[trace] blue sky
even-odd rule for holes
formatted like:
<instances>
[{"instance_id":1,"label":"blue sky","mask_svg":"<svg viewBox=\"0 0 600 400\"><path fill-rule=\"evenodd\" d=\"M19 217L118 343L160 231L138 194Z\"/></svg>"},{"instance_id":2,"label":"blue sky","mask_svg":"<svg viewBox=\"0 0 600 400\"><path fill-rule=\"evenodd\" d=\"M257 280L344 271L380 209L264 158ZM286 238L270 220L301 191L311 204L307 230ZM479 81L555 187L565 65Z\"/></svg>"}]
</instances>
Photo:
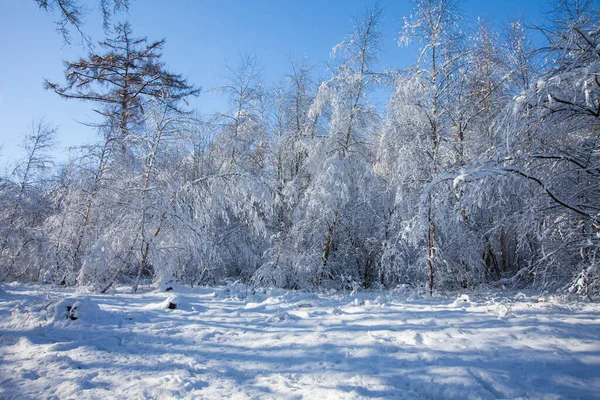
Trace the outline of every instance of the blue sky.
<instances>
[{"instance_id":1,"label":"blue sky","mask_svg":"<svg viewBox=\"0 0 600 400\"><path fill-rule=\"evenodd\" d=\"M233 66L242 53L255 54L260 62L267 82L277 80L287 73L289 56L299 59L306 56L313 63L328 61L332 47L341 41L352 28L352 16L362 14L374 4L372 0L132 0L129 14L118 16L115 20L129 20L135 36L146 36L151 40L166 39L163 59L171 72L179 73L206 92L192 102L202 112L221 111L227 102L208 91L222 83L221 75L226 61ZM44 118L46 122L59 128L57 154L60 160L66 158L65 148L91 142L96 138L94 130L78 123L93 120L92 105L78 101L66 101L42 88L43 78L63 83L63 61L76 59L87 54L87 50L78 44L77 34L72 32L73 44L67 47L55 29L53 15L39 11L34 0L0 0L0 52L3 60L0 64L0 145L0 166L18 156L21 139L34 119ZM549 8L547 0L464 0L461 5L466 21L472 21L479 15L490 19L495 24L502 24L510 17L523 15L527 21L538 23L543 20L543 12ZM414 61L415 55L411 49L398 48L396 43L403 16L411 14L412 4L409 0L384 0L379 2L385 9L382 24L384 38L381 69L405 67ZM103 38L100 16L94 11L86 20L85 31L97 41ZM99 0L79 0L92 9ZM326 76L325 66L317 66L315 70Z\"/></svg>"}]
</instances>

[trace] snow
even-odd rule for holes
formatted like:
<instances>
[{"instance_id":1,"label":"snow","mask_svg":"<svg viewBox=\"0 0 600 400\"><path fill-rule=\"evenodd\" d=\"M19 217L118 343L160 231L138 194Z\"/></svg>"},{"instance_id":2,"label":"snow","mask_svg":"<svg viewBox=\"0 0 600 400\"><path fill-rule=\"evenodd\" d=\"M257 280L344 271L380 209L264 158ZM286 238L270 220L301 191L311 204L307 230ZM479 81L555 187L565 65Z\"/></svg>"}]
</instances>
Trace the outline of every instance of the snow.
<instances>
[{"instance_id":1,"label":"snow","mask_svg":"<svg viewBox=\"0 0 600 400\"><path fill-rule=\"evenodd\" d=\"M253 398L412 399L547 398L596 398L600 392L600 305L551 295L537 296L527 293L458 294L452 297L426 297L406 291L315 294L280 290L259 290L233 283L225 287L188 289L178 285L168 292L146 288L135 294L126 289L115 289L111 294L97 295L15 284L0 289L0 398L154 398L158 399L201 398Z\"/></svg>"}]
</instances>

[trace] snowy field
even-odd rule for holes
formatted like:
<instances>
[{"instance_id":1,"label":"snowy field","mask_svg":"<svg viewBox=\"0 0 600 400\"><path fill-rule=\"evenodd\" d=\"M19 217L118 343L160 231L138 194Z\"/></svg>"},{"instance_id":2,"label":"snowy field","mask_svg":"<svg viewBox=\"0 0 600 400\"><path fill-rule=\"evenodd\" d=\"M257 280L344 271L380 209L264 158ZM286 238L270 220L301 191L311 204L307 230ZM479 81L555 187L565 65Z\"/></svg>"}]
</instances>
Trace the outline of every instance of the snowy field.
<instances>
[{"instance_id":1,"label":"snowy field","mask_svg":"<svg viewBox=\"0 0 600 400\"><path fill-rule=\"evenodd\" d=\"M148 288L135 295L124 289L105 295L86 295L32 286L6 285L0 291L0 399L198 398L354 399L359 398L403 399L534 398L600 398L600 305L549 296L542 297L519 293L450 298L414 296L399 292L318 295L278 290L259 292L237 285L218 288L182 289L166 292Z\"/></svg>"}]
</instances>

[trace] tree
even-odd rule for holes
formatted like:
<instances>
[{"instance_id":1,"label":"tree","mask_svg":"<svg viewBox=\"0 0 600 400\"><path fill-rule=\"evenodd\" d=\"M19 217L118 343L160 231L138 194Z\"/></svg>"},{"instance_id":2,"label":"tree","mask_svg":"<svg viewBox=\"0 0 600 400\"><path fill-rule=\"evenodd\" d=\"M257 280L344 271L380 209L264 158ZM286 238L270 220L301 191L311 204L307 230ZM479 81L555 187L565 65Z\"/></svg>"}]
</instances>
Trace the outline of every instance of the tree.
<instances>
[{"instance_id":1,"label":"tree","mask_svg":"<svg viewBox=\"0 0 600 400\"><path fill-rule=\"evenodd\" d=\"M32 123L30 134L25 136L23 143L24 156L7 179L0 181L0 263L3 268L0 272L0 280L9 277L14 278L37 279L38 270L37 265L43 258L44 237L40 229L43 221L50 212L50 208L44 196L45 186L44 182L53 163L49 153L53 147L56 130L43 122Z\"/></svg>"},{"instance_id":2,"label":"tree","mask_svg":"<svg viewBox=\"0 0 600 400\"><path fill-rule=\"evenodd\" d=\"M262 108L262 104L265 94L261 79L261 73L258 61L254 56L247 54L240 57L239 63L235 68L226 64L227 73L225 77L226 84L218 88L218 92L222 93L228 96L230 108L227 112L221 115L223 130L220 137L225 147L229 147L229 168L241 168L249 171L253 168L261 168L263 156L260 150L260 141L264 138L265 130Z\"/></svg>"},{"instance_id":3,"label":"tree","mask_svg":"<svg viewBox=\"0 0 600 400\"><path fill-rule=\"evenodd\" d=\"M309 121L319 118L323 121L310 141L306 163L311 180L301 201L302 206L296 217L300 219L297 231L298 247L304 249L304 262L316 269L311 271L313 284L318 285L349 279L364 286L373 285L376 254L369 238L377 228L372 222L371 194L377 192L373 185L376 181L370 162L372 155L369 145L378 120L373 104L369 102L368 93L380 80L381 75L372 69L379 53L381 35L379 29L380 11L376 6L362 18L355 19L354 29L346 40L334 47L333 55L340 55L341 62L334 70L331 78L320 85L317 96L309 112Z\"/></svg>"},{"instance_id":4,"label":"tree","mask_svg":"<svg viewBox=\"0 0 600 400\"><path fill-rule=\"evenodd\" d=\"M147 38L134 38L129 23L115 25L115 36L99 43L100 47L106 50L103 54L90 53L87 59L81 59L75 62L66 62L65 78L67 82L64 86L46 81L44 86L66 99L76 99L93 102L101 106L94 110L105 118L106 133L116 140L124 142L129 132L142 124L144 112L150 101L157 101L177 110L179 100L184 102L187 97L199 95L199 89L195 88L179 75L168 72L161 61L161 49L166 41L162 40L147 44Z\"/></svg>"},{"instance_id":5,"label":"tree","mask_svg":"<svg viewBox=\"0 0 600 400\"><path fill-rule=\"evenodd\" d=\"M105 121L99 128L104 138L98 146L91 146L79 166L82 172L75 175L81 179L81 183L72 188L70 207L62 211L79 215L80 222L70 222L76 229L66 230L72 236L70 240L64 241L67 270L78 271L82 266L88 253L97 246L99 240L108 243L103 237L102 228L109 228L93 219L101 217L96 208L104 209L111 206L106 202L114 202L111 212L116 213L132 198L126 191L132 188L119 187L117 177L126 178L139 167L138 157L144 158L141 162L145 185L149 184L154 171L153 163L161 146L162 128L158 129L157 112L148 114L148 110L159 110L169 117L164 120L174 119L173 115L183 114L180 103L185 101L187 97L197 95L199 90L190 85L180 76L166 71L160 59L164 40L147 44L147 40L132 38L130 26L126 23L115 26L116 36L99 44L107 51L103 54L90 53L89 58L66 64L67 85L63 86L46 82L46 87L53 90L63 98L90 101L99 105L96 111L104 117ZM141 269L145 269L146 259L143 255L138 259ZM141 188L142 208L147 190ZM106 286L116 275L111 271L111 277L106 277ZM146 143L154 143L156 148L146 149ZM125 191L115 195L120 188ZM120 250L113 245L112 251Z\"/></svg>"},{"instance_id":6,"label":"tree","mask_svg":"<svg viewBox=\"0 0 600 400\"><path fill-rule=\"evenodd\" d=\"M270 119L269 130L270 143L265 174L265 180L269 183L273 201L273 207L267 217L270 239L269 248L264 252L263 263L253 276L253 281L261 284L274 285L290 288L299 287L298 273L294 260L295 252L289 250L294 248L294 214L310 180L306 165L308 154L308 146L314 121L309 120L309 109L315 95L316 87L310 75L311 69L304 60L298 63L290 59L290 73L270 92L269 101L271 111L269 115Z\"/></svg>"},{"instance_id":7,"label":"tree","mask_svg":"<svg viewBox=\"0 0 600 400\"><path fill-rule=\"evenodd\" d=\"M225 113L214 115L209 123L211 140L206 152L207 164L203 176L193 181L190 185L193 191L212 205L207 210L204 205L197 204L204 214L196 230L206 248L201 253L211 253L210 257L216 262L209 267L211 279L227 277L249 278L260 265L260 260L264 249L265 217L271 199L265 179L266 161L268 149L267 124L267 98L258 61L251 55L243 55L236 66L226 65L225 84L216 90L228 97L229 108Z\"/></svg>"},{"instance_id":8,"label":"tree","mask_svg":"<svg viewBox=\"0 0 600 400\"><path fill-rule=\"evenodd\" d=\"M422 46L417 65L410 79L414 80L424 94L419 102L415 103L418 112L422 117L424 124L419 123L421 131L416 133L427 140L423 143L427 147L419 149L423 158L414 167L426 168L421 179L431 181L451 163L450 153L444 151L442 146L448 142L454 132L449 117L449 109L457 88L457 76L458 68L465 55L461 45L462 33L458 26L459 16L456 0L415 0L415 15L410 19L406 19L399 45L405 45L416 40ZM424 214L426 221L426 261L429 272L429 290L433 292L436 258L436 253L439 247L439 231L436 219L434 192L429 191Z\"/></svg>"},{"instance_id":9,"label":"tree","mask_svg":"<svg viewBox=\"0 0 600 400\"><path fill-rule=\"evenodd\" d=\"M523 91L528 89L532 82L533 78L536 74L535 50L528 31L522 18L518 18L510 21L508 25L504 30L504 53L506 57L507 68L509 72L510 92L514 95L518 95Z\"/></svg>"},{"instance_id":10,"label":"tree","mask_svg":"<svg viewBox=\"0 0 600 400\"><path fill-rule=\"evenodd\" d=\"M551 26L542 29L550 45L545 49L547 59L551 61L548 70L516 100L512 142L501 168L529 181L540 189L539 217L553 219L552 229L547 229L543 237L545 247L555 249L550 257L545 260L548 284L553 285L564 280L563 276L575 276L577 290L585 294L592 288L596 292L600 291L597 284L599 278L597 252L600 227L600 150L600 83L598 76L600 37L600 10L596 1L565 0L559 2L551 19ZM565 264L573 268L565 271Z\"/></svg>"},{"instance_id":11,"label":"tree","mask_svg":"<svg viewBox=\"0 0 600 400\"><path fill-rule=\"evenodd\" d=\"M80 34L82 38L86 43L90 44L90 39L83 31L82 26L88 10L76 0L34 0L40 9L49 12L57 12L60 18L56 21L57 29L62 36L65 43L70 43L70 28L75 28ZM104 30L108 31L112 15L121 11L127 11L129 6L129 0L100 0L99 7L102 13Z\"/></svg>"},{"instance_id":12,"label":"tree","mask_svg":"<svg viewBox=\"0 0 600 400\"><path fill-rule=\"evenodd\" d=\"M598 49L600 45L599 11L593 2L572 0L559 2L550 26L542 29L548 41L548 46L542 50L549 65L508 106L497 129L503 134L503 140L484 156L463 167L461 172L451 172L438 177L429 187L442 181L454 180L454 188L464 193L461 200L472 222L475 214L487 216L488 224L479 229L483 232L500 231L500 241L505 230L513 235L514 266L508 270L512 274L499 281L504 284L521 284L544 288L566 288L588 296L599 292L598 243L600 199L600 166L598 156L600 105L600 86L596 72L598 65ZM484 257L493 255L486 251Z\"/></svg>"}]
</instances>

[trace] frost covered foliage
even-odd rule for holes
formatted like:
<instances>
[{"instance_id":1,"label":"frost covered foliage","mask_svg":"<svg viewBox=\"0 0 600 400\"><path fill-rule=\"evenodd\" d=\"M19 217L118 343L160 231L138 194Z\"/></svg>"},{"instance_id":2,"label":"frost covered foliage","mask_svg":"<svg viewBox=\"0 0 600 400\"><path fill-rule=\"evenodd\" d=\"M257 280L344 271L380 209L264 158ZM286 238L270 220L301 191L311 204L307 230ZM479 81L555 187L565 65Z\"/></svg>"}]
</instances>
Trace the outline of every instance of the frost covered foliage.
<instances>
[{"instance_id":1,"label":"frost covered foliage","mask_svg":"<svg viewBox=\"0 0 600 400\"><path fill-rule=\"evenodd\" d=\"M51 185L48 180L49 170L53 165L49 153L53 146L55 130L41 121L32 125L30 131L24 137L22 146L23 156L5 177L0 177L0 267L0 279L9 279L36 280L40 278L39 274L41 265L44 261L44 249L47 245L47 239L42 228L43 221L51 215L52 209L48 194Z\"/></svg>"},{"instance_id":2,"label":"frost covered foliage","mask_svg":"<svg viewBox=\"0 0 600 400\"><path fill-rule=\"evenodd\" d=\"M581 280L582 276L597 276L597 252L599 243L600 213L599 132L600 112L600 52L599 10L592 8L593 3L571 4L565 2L556 9L552 28L545 31L549 44L548 56L550 63L548 71L540 76L515 102L513 118L518 118L508 153L501 167L527 179L544 196L537 196L532 205L537 216L538 255L530 270L537 280L547 283L562 282L579 276L577 290L581 292L594 287L594 278Z\"/></svg>"},{"instance_id":3,"label":"frost covered foliage","mask_svg":"<svg viewBox=\"0 0 600 400\"><path fill-rule=\"evenodd\" d=\"M98 142L82 148L50 178L46 150L52 142L45 129L37 130L28 140L22 162L0 180L0 279L39 280L104 292L117 283L130 283L135 290L143 282L175 280L190 286L234 281L294 289L347 289L410 286L431 292L490 285L570 291L589 296L600 295L598 260L600 225L600 83L600 30L597 2L559 1L541 31L547 39L536 50L523 21L511 21L502 32L485 20L466 21L454 0L415 0L412 17L405 20L399 45L418 50L414 64L405 70L379 70L381 11L376 9L355 20L349 36L333 49L330 74L318 81L308 60L292 60L284 79L272 84L265 82L259 60L243 55L237 64L226 66L224 85L217 90L230 101L227 110L214 115L196 115L186 107L185 98L198 92L180 77L161 70L165 79L157 90L120 93L121 83L131 77L119 75L121 64L109 64L113 80L101 94L74 91L74 87L49 84L60 96L88 100L107 99L109 107L97 104L105 119ZM148 63L163 68L157 52L163 41L147 47ZM71 73L84 73L90 65L72 62ZM383 106L375 106L382 93L390 95ZM132 35L129 25L122 34Z\"/></svg>"}]
</instances>

